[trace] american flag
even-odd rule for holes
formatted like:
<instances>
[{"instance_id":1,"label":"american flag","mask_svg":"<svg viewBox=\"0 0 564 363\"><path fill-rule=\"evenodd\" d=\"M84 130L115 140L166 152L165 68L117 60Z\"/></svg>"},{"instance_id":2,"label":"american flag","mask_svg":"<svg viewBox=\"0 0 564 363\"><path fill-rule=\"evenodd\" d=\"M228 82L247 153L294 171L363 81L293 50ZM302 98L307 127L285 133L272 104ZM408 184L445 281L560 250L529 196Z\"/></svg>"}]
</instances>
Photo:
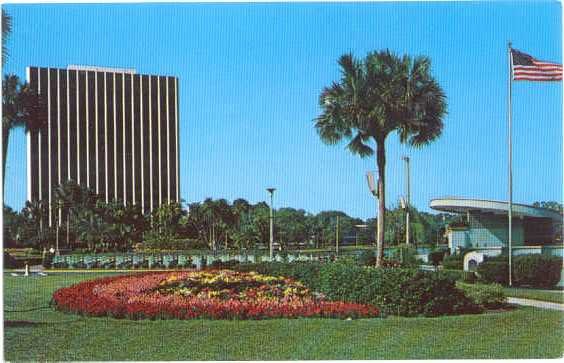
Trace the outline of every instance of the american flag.
<instances>
[{"instance_id":1,"label":"american flag","mask_svg":"<svg viewBox=\"0 0 564 363\"><path fill-rule=\"evenodd\" d=\"M562 64L538 60L529 55L514 49L511 49L513 80L542 81L562 81Z\"/></svg>"}]
</instances>

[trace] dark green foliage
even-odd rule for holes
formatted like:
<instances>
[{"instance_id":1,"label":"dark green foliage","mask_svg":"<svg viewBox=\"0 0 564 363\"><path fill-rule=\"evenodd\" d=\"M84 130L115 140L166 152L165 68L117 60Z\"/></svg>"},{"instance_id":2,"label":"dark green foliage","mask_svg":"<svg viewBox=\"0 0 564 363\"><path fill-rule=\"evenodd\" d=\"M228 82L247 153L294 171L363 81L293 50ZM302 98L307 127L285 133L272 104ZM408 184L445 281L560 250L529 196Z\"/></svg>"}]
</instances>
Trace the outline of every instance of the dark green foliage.
<instances>
[{"instance_id":1,"label":"dark green foliage","mask_svg":"<svg viewBox=\"0 0 564 363\"><path fill-rule=\"evenodd\" d=\"M443 261L445 253L444 251L434 251L430 253L429 252L428 258L429 262L435 266L437 266Z\"/></svg>"},{"instance_id":2,"label":"dark green foliage","mask_svg":"<svg viewBox=\"0 0 564 363\"><path fill-rule=\"evenodd\" d=\"M445 256L443 259L442 264L445 269L458 270L462 270L463 268L463 254L453 254L455 255Z\"/></svg>"},{"instance_id":3,"label":"dark green foliage","mask_svg":"<svg viewBox=\"0 0 564 363\"><path fill-rule=\"evenodd\" d=\"M423 272L416 269L377 269L339 264L328 264L323 266L320 272L320 279L319 290L331 299L373 304L379 307L387 314L406 316L415 316L419 315L434 316L449 314L470 313L479 312L479 308L470 302L461 291L457 290L453 280L439 273Z\"/></svg>"},{"instance_id":4,"label":"dark green foliage","mask_svg":"<svg viewBox=\"0 0 564 363\"><path fill-rule=\"evenodd\" d=\"M518 286L527 286L545 288L554 287L560 280L562 268L562 258L555 256L547 256L539 254L531 254L529 255L514 256L512 261L513 269L513 285ZM478 272L480 279L486 282L495 282L508 285L508 255L501 255L493 258L490 258L478 266Z\"/></svg>"},{"instance_id":5,"label":"dark green foliage","mask_svg":"<svg viewBox=\"0 0 564 363\"><path fill-rule=\"evenodd\" d=\"M8 253L4 251L3 262L4 269L8 269L17 268L21 267L19 261Z\"/></svg>"},{"instance_id":6,"label":"dark green foliage","mask_svg":"<svg viewBox=\"0 0 564 363\"><path fill-rule=\"evenodd\" d=\"M419 315L432 316L480 312L480 308L455 287L455 280L443 273L427 272L406 268L377 268L364 267L348 263L263 263L251 265L242 265L237 268L242 271L255 271L266 274L286 276L296 278L313 290L323 294L329 299L371 304L378 306L386 314L406 316L415 316Z\"/></svg>"},{"instance_id":7,"label":"dark green foliage","mask_svg":"<svg viewBox=\"0 0 564 363\"><path fill-rule=\"evenodd\" d=\"M210 268L219 269L231 269L240 264L241 263L237 260L230 260L226 261L216 260L210 264Z\"/></svg>"},{"instance_id":8,"label":"dark green foliage","mask_svg":"<svg viewBox=\"0 0 564 363\"><path fill-rule=\"evenodd\" d=\"M483 307L487 309L496 309L504 307L506 305L505 300L505 296L503 288L500 284L460 284L460 288L464 291L465 295L471 299L474 303Z\"/></svg>"},{"instance_id":9,"label":"dark green foliage","mask_svg":"<svg viewBox=\"0 0 564 363\"><path fill-rule=\"evenodd\" d=\"M478 265L477 270L478 275L480 280L485 282L492 283L499 283L503 285L508 285L508 263L506 262L490 260L487 260Z\"/></svg>"},{"instance_id":10,"label":"dark green foliage","mask_svg":"<svg viewBox=\"0 0 564 363\"><path fill-rule=\"evenodd\" d=\"M513 268L514 278L514 282L516 286L532 286L536 287L547 288L555 286L560 280L562 268L562 258L555 256L548 256L537 254L532 255L526 255L513 257L515 263Z\"/></svg>"},{"instance_id":11,"label":"dark green foliage","mask_svg":"<svg viewBox=\"0 0 564 363\"><path fill-rule=\"evenodd\" d=\"M445 275L454 280L469 283L473 283L477 281L477 277L475 273L473 271L453 270L449 270L443 269L441 272Z\"/></svg>"},{"instance_id":12,"label":"dark green foliage","mask_svg":"<svg viewBox=\"0 0 564 363\"><path fill-rule=\"evenodd\" d=\"M357 263L362 266L371 266L375 265L376 260L376 256L374 251L372 250L363 250L357 258Z\"/></svg>"}]
</instances>

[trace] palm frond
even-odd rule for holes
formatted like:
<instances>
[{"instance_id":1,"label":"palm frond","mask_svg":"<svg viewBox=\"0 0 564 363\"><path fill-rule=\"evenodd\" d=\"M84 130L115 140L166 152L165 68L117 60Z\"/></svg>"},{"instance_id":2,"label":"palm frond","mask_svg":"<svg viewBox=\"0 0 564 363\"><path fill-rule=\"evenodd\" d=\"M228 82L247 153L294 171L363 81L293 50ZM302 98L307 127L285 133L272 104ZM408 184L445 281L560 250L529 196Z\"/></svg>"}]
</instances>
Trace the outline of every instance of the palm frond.
<instances>
[{"instance_id":1,"label":"palm frond","mask_svg":"<svg viewBox=\"0 0 564 363\"><path fill-rule=\"evenodd\" d=\"M369 156L373 155L374 151L371 147L364 143L369 140L370 137L365 134L360 133L362 132L357 132L354 138L353 137L346 147L353 153L358 155L363 158Z\"/></svg>"}]
</instances>

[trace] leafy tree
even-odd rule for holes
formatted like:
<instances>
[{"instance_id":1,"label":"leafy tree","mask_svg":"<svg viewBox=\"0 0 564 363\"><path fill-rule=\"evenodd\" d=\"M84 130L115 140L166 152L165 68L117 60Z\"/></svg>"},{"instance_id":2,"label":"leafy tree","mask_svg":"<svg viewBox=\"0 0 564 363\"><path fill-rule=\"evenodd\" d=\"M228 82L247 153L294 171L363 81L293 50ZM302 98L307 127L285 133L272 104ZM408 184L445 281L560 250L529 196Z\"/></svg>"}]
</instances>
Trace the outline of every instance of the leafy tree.
<instances>
[{"instance_id":1,"label":"leafy tree","mask_svg":"<svg viewBox=\"0 0 564 363\"><path fill-rule=\"evenodd\" d=\"M3 206L3 235L4 247L17 247L21 246L22 238L22 233L24 229L24 221L21 215L8 206Z\"/></svg>"},{"instance_id":2,"label":"leafy tree","mask_svg":"<svg viewBox=\"0 0 564 363\"><path fill-rule=\"evenodd\" d=\"M298 210L291 208L282 208L277 210L275 216L276 227L275 231L277 236L276 241L286 248L287 248L290 243L295 243L307 241L310 237L310 232L307 220L308 214L303 210Z\"/></svg>"},{"instance_id":3,"label":"leafy tree","mask_svg":"<svg viewBox=\"0 0 564 363\"><path fill-rule=\"evenodd\" d=\"M178 233L180 222L187 212L181 208L181 203L172 203L168 204L163 204L151 212L151 228L144 233L144 239L147 244L153 247L166 248L170 246L175 240L179 238L179 233Z\"/></svg>"},{"instance_id":4,"label":"leafy tree","mask_svg":"<svg viewBox=\"0 0 564 363\"><path fill-rule=\"evenodd\" d=\"M342 75L340 80L323 89L318 101L323 113L315 120L315 127L322 140L328 144L336 144L345 139L349 139L348 150L362 157L376 154L376 162L378 169L378 183L379 211L377 245L377 266L381 266L383 255L385 208L385 140L390 133L397 132L401 143L406 143L415 147L422 146L431 142L440 136L443 126L442 119L446 112L445 94L430 73L430 60L426 57L417 57L413 59L408 56L400 57L386 50L378 52L371 52L362 60L354 58L352 54L344 54L339 60Z\"/></svg>"},{"instance_id":5,"label":"leafy tree","mask_svg":"<svg viewBox=\"0 0 564 363\"><path fill-rule=\"evenodd\" d=\"M45 109L45 105L43 101L30 87L27 83L22 83L17 75L5 75L2 82L2 119L3 165L4 185L5 187L5 179L6 165L9 136L11 130L17 127L25 127L26 131L36 130L40 128L43 121L41 116Z\"/></svg>"},{"instance_id":6,"label":"leafy tree","mask_svg":"<svg viewBox=\"0 0 564 363\"><path fill-rule=\"evenodd\" d=\"M7 41L12 30L12 19L3 8L2 10L2 65L4 66L7 58L8 56Z\"/></svg>"},{"instance_id":7,"label":"leafy tree","mask_svg":"<svg viewBox=\"0 0 564 363\"><path fill-rule=\"evenodd\" d=\"M552 210L561 214L564 212L564 208L563 204L556 201L542 201L538 202L538 201L533 203L533 206Z\"/></svg>"},{"instance_id":8,"label":"leafy tree","mask_svg":"<svg viewBox=\"0 0 564 363\"><path fill-rule=\"evenodd\" d=\"M48 228L44 228L44 221L48 212L48 202L45 200L32 201L34 202L27 201L21 212L22 220L22 225L21 229L22 233L22 239L31 245L37 248L48 247L50 232Z\"/></svg>"}]
</instances>

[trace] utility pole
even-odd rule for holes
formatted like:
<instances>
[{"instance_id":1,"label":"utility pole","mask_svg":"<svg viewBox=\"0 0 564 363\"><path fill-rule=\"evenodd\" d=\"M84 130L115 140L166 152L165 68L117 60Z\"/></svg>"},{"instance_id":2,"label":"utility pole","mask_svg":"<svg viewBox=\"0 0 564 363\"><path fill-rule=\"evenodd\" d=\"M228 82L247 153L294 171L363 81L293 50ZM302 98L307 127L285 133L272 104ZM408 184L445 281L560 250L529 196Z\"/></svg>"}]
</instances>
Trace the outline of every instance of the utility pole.
<instances>
[{"instance_id":1,"label":"utility pole","mask_svg":"<svg viewBox=\"0 0 564 363\"><path fill-rule=\"evenodd\" d=\"M274 228L273 221L274 223L273 208L273 197L274 191L277 189L273 188L267 188L267 190L270 194L271 199L270 208L270 234L269 255L270 259L272 262L273 256L273 250L274 232Z\"/></svg>"},{"instance_id":2,"label":"utility pole","mask_svg":"<svg viewBox=\"0 0 564 363\"><path fill-rule=\"evenodd\" d=\"M405 204L406 212L406 245L410 245L410 169L409 165L410 159L407 155L402 158L405 162L406 180L406 206Z\"/></svg>"}]
</instances>

